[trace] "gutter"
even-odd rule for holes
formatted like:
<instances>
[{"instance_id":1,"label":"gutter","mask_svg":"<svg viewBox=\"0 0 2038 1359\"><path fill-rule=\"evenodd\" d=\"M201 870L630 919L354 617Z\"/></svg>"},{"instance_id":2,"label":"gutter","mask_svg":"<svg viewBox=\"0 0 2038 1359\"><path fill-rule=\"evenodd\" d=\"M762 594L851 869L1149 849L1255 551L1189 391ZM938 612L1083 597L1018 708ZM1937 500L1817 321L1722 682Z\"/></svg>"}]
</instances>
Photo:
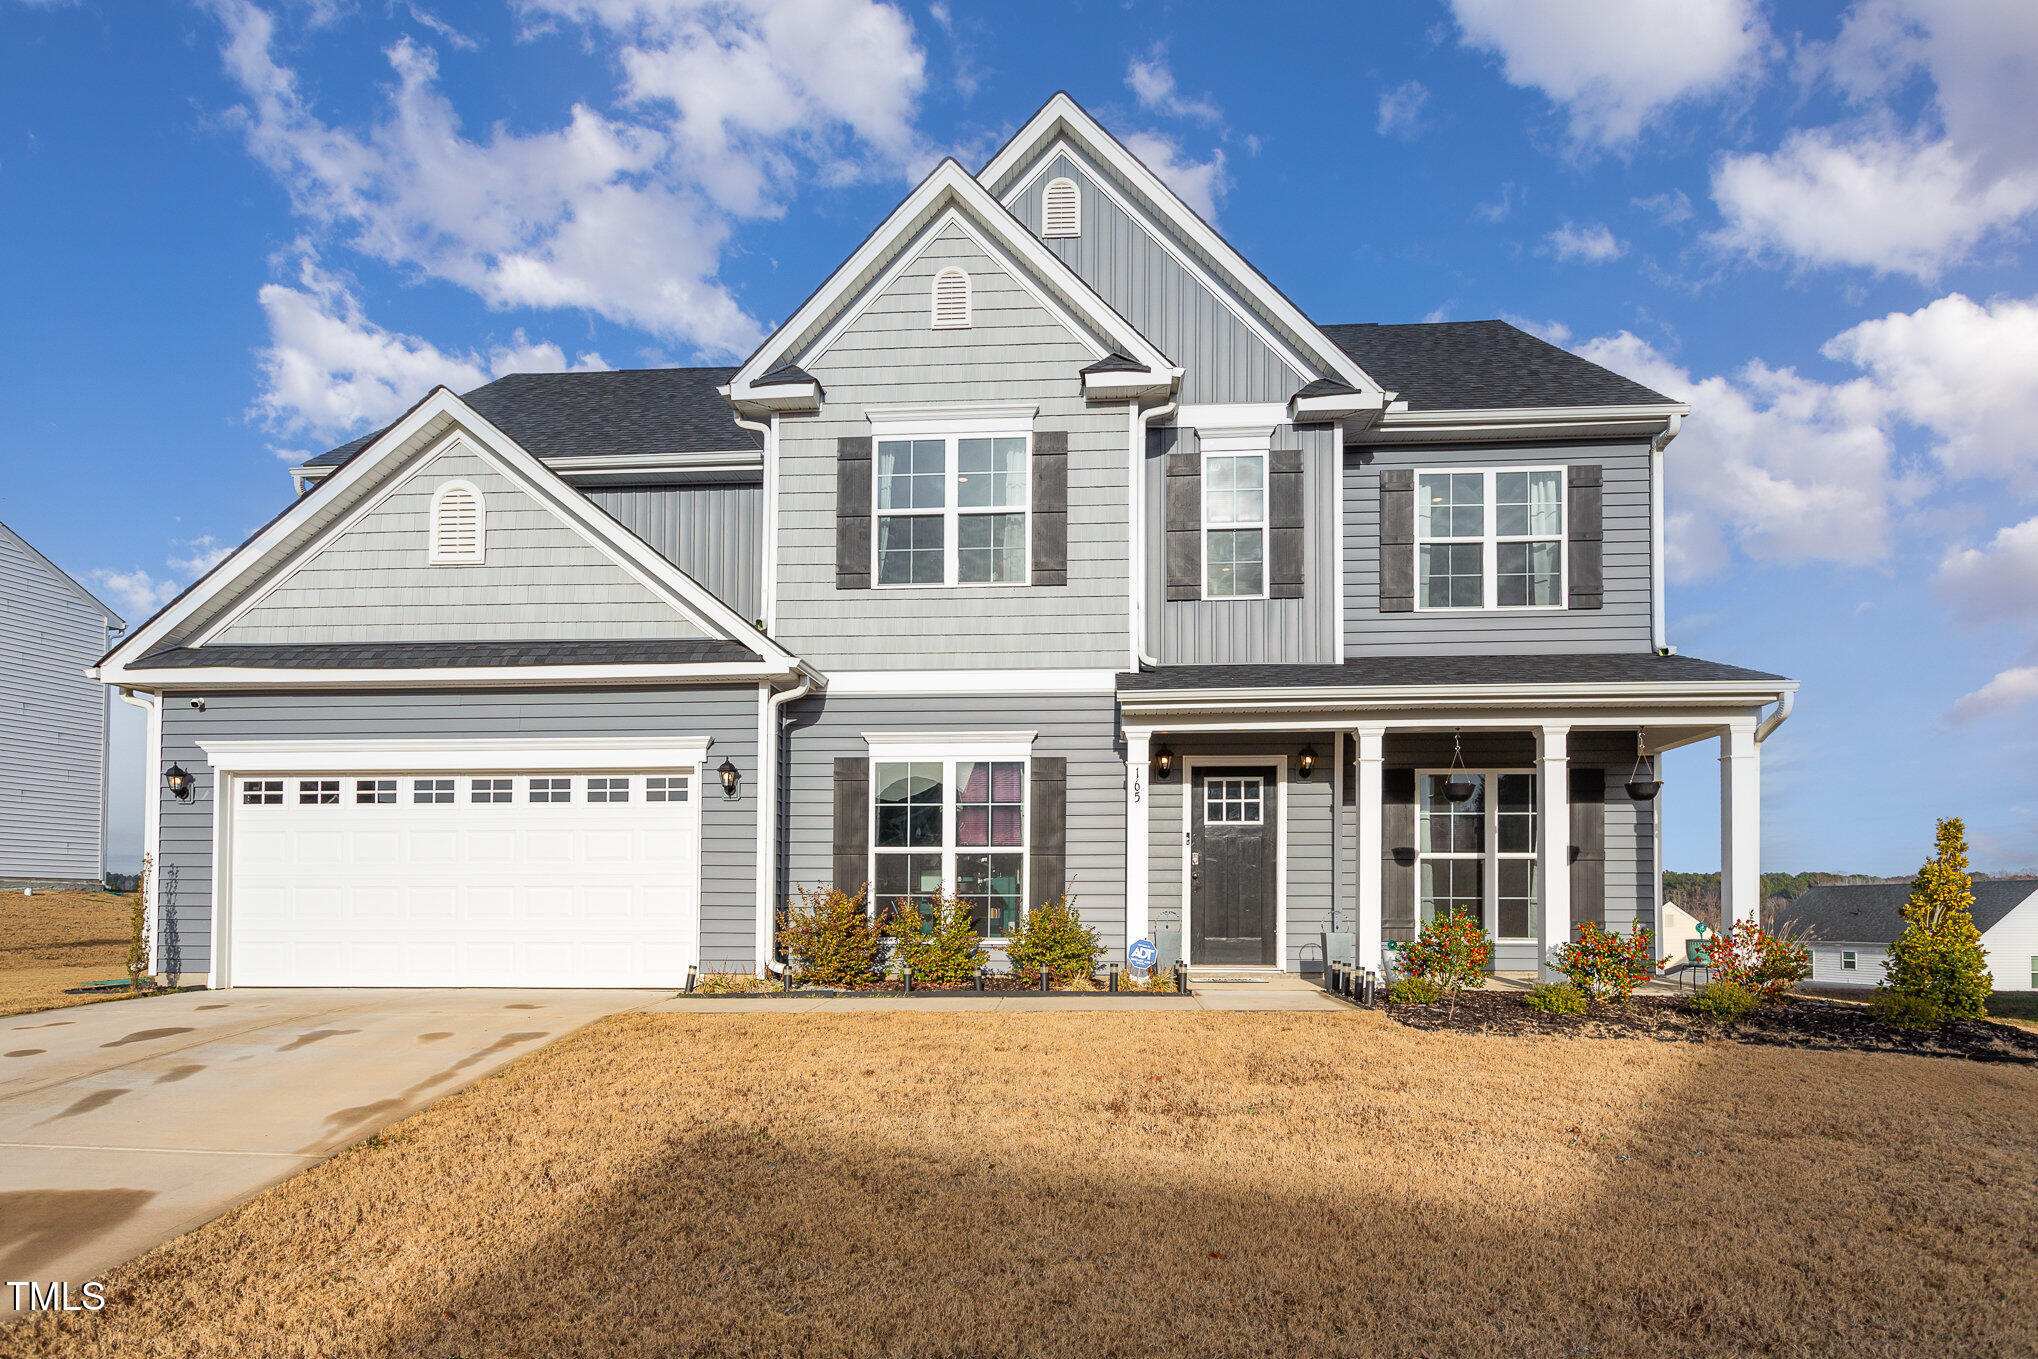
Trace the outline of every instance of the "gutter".
<instances>
[{"instance_id":1,"label":"gutter","mask_svg":"<svg viewBox=\"0 0 2038 1359\"><path fill-rule=\"evenodd\" d=\"M789 690L772 692L765 702L760 724L759 759L759 796L757 817L758 909L757 938L760 973L782 974L785 966L776 960L776 933L778 822L778 779L784 706L825 687L825 679L802 664L799 668L800 684Z\"/></svg>"},{"instance_id":2,"label":"gutter","mask_svg":"<svg viewBox=\"0 0 2038 1359\"><path fill-rule=\"evenodd\" d=\"M1795 686L1783 691L1779 696L1776 708L1758 725L1754 733L1754 741L1759 746L1790 717L1794 708Z\"/></svg>"},{"instance_id":3,"label":"gutter","mask_svg":"<svg viewBox=\"0 0 2038 1359\"><path fill-rule=\"evenodd\" d=\"M1667 418L1665 429L1650 442L1650 480L1651 626L1652 650L1658 655L1673 655L1676 649L1667 643L1665 587L1664 482L1664 452L1668 444L1680 432L1682 413L1672 413Z\"/></svg>"},{"instance_id":4,"label":"gutter","mask_svg":"<svg viewBox=\"0 0 2038 1359\"><path fill-rule=\"evenodd\" d=\"M1178 401L1171 396L1162 404L1144 411L1134 406L1131 418L1129 481L1132 510L1132 539L1130 544L1131 618L1133 669L1158 669L1162 663L1147 651L1146 584L1146 504L1144 490L1145 452L1153 421L1172 415L1178 410Z\"/></svg>"}]
</instances>

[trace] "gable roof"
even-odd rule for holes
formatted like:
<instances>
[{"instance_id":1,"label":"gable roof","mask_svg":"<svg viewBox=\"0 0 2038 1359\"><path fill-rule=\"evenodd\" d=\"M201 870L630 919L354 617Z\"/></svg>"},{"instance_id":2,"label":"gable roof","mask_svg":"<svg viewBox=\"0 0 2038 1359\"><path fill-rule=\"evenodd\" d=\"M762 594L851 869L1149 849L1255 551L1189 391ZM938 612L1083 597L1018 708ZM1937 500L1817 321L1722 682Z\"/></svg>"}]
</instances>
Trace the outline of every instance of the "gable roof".
<instances>
[{"instance_id":1,"label":"gable roof","mask_svg":"<svg viewBox=\"0 0 2038 1359\"><path fill-rule=\"evenodd\" d=\"M1321 329L1412 410L1482 410L1675 404L1671 399L1501 320L1405 324L1327 324Z\"/></svg>"},{"instance_id":2,"label":"gable roof","mask_svg":"<svg viewBox=\"0 0 2038 1359\"><path fill-rule=\"evenodd\" d=\"M125 629L125 622L67 573L57 566L4 523L0 523L0 535L17 546L32 561L40 563L55 580L87 606L102 615L113 629Z\"/></svg>"},{"instance_id":3,"label":"gable roof","mask_svg":"<svg viewBox=\"0 0 2038 1359\"><path fill-rule=\"evenodd\" d=\"M750 452L762 449L759 435L736 424L735 413L719 390L737 371L731 367L510 374L465 394L460 399L539 459L626 457L662 453ZM306 461L303 467L328 468L338 465L385 433L387 426Z\"/></svg>"},{"instance_id":4,"label":"gable roof","mask_svg":"<svg viewBox=\"0 0 2038 1359\"><path fill-rule=\"evenodd\" d=\"M1777 926L1818 941L1891 943L1901 936L1906 926L1900 914L1912 891L1911 883L1867 883L1816 885L1777 910ZM2038 879L1976 879L1971 884L1975 900L1971 913L1976 927L1986 933L2011 911L2038 892Z\"/></svg>"}]
</instances>

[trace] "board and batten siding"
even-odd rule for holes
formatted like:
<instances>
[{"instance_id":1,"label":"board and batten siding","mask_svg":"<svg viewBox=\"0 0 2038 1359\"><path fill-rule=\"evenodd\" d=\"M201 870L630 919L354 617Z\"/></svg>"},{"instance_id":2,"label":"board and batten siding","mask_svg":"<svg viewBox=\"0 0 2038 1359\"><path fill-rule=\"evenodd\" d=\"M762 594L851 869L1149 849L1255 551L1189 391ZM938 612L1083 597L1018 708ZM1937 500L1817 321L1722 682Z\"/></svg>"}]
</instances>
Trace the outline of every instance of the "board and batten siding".
<instances>
[{"instance_id":1,"label":"board and batten siding","mask_svg":"<svg viewBox=\"0 0 2038 1359\"><path fill-rule=\"evenodd\" d=\"M701 629L478 454L454 445L424 459L366 514L292 565L273 589L213 639L222 643L312 644L420 641L702 637ZM431 499L439 484L456 479L472 482L484 497L485 560L478 564L431 564L428 559Z\"/></svg>"},{"instance_id":2,"label":"board and batten siding","mask_svg":"<svg viewBox=\"0 0 2038 1359\"><path fill-rule=\"evenodd\" d=\"M218 784L200 743L227 741L357 740L367 744L398 740L491 740L526 735L535 738L710 737L702 810L701 883L701 947L704 966L747 971L754 967L756 904L756 754L760 692L754 685L699 688L429 692L207 693L205 711L194 710L176 693L163 699L163 744L155 778L175 762L195 776L191 801L162 796L157 886L162 970L189 976L206 974L211 963L213 817ZM727 757L744 773L737 799L724 798L712 772Z\"/></svg>"},{"instance_id":3,"label":"board and batten siding","mask_svg":"<svg viewBox=\"0 0 2038 1359\"><path fill-rule=\"evenodd\" d=\"M584 488L588 498L748 620L762 617L762 547L763 488L759 481L751 480Z\"/></svg>"},{"instance_id":4,"label":"board and batten siding","mask_svg":"<svg viewBox=\"0 0 2038 1359\"><path fill-rule=\"evenodd\" d=\"M37 556L23 549L8 533L0 532L0 880L99 882L104 872L103 843L108 689L84 674L108 648L108 625L105 615L86 603Z\"/></svg>"},{"instance_id":5,"label":"board and batten siding","mask_svg":"<svg viewBox=\"0 0 2038 1359\"><path fill-rule=\"evenodd\" d=\"M1125 763L1117 739L1115 699L1111 695L1011 696L975 695L815 696L788 705L782 898L830 882L833 876L834 759L869 757L865 733L906 732L1032 731L1032 755L1067 759L1067 884L1084 922L1099 932L1110 960L1123 962L1125 945Z\"/></svg>"},{"instance_id":6,"label":"board and batten siding","mask_svg":"<svg viewBox=\"0 0 2038 1359\"><path fill-rule=\"evenodd\" d=\"M1394 447L1346 450L1344 535L1345 649L1347 658L1397 654L1484 654L1646 651L1651 650L1650 492L1648 447L1645 442L1562 446ZM1604 604L1600 610L1490 610L1467 613L1381 612L1379 608L1380 511L1379 473L1384 467L1429 471L1595 464L1603 468Z\"/></svg>"},{"instance_id":7,"label":"board and batten siding","mask_svg":"<svg viewBox=\"0 0 2038 1359\"><path fill-rule=\"evenodd\" d=\"M1334 663L1337 659L1337 431L1330 425L1279 426L1269 446L1302 449L1304 473L1304 579L1301 599L1171 601L1167 599L1167 457L1176 447L1196 448L1195 431L1173 425L1150 433L1143 478L1146 501L1145 585L1148 652L1163 665L1243 663Z\"/></svg>"},{"instance_id":8,"label":"board and batten siding","mask_svg":"<svg viewBox=\"0 0 2038 1359\"><path fill-rule=\"evenodd\" d=\"M1044 243L1166 355L1185 368L1179 400L1190 403L1283 403L1316 375L1304 375L1263 340L1238 314L1242 310L1257 314L1233 289L1217 294L1161 243L1164 232L1184 254L1189 249L1155 218L1142 211L1130 215L1097 186L1107 172L1086 159L1062 149L1009 206L1034 235L1042 235L1043 196L1048 182L1063 176L1076 183L1080 199L1080 233L1073 237L1043 237ZM1113 191L1137 209L1145 208L1141 196L1112 176ZM1220 273L1203 271L1223 288Z\"/></svg>"},{"instance_id":9,"label":"board and batten siding","mask_svg":"<svg viewBox=\"0 0 2038 1359\"><path fill-rule=\"evenodd\" d=\"M1124 403L1086 403L1078 374L1095 356L953 221L938 218L903 254L918 253L825 350L798 358L826 391L826 405L817 416L782 419L779 425L777 639L822 669L1123 667L1128 658L1128 413ZM1039 406L1033 429L1068 434L1068 584L1036 585L837 589L837 439L871 436L867 406L923 403L1030 403ZM973 285L972 323L967 329L932 329L929 292L934 274L951 265L966 269Z\"/></svg>"}]
</instances>

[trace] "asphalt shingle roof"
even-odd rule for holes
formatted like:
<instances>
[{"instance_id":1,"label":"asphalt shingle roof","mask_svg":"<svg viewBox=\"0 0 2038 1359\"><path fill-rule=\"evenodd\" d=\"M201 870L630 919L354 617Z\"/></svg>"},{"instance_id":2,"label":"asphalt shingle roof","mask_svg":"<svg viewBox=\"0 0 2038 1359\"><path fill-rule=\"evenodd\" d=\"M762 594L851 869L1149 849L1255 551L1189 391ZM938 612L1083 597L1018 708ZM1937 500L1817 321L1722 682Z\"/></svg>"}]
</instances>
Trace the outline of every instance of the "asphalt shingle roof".
<instances>
[{"instance_id":1,"label":"asphalt shingle roof","mask_svg":"<svg viewBox=\"0 0 2038 1359\"><path fill-rule=\"evenodd\" d=\"M1319 327L1386 390L1397 392L1411 410L1492 409L1668 403L1669 398L1499 320L1410 324L1332 324Z\"/></svg>"},{"instance_id":2,"label":"asphalt shingle roof","mask_svg":"<svg viewBox=\"0 0 2038 1359\"><path fill-rule=\"evenodd\" d=\"M1183 689L1389 687L1410 685L1623 683L1735 681L1773 681L1783 677L1682 655L1662 656L1638 653L1380 657L1317 665L1178 665L1119 675L1119 692Z\"/></svg>"},{"instance_id":3,"label":"asphalt shingle roof","mask_svg":"<svg viewBox=\"0 0 2038 1359\"><path fill-rule=\"evenodd\" d=\"M1821 941L1876 943L1893 943L1906 929L1900 913L1912 890L1909 883L1816 885L1777 910L1777 927ZM1985 932L2001 921L2011 910L2038 892L2038 879L1976 879L1971 883L1975 900L1971 913L1977 928Z\"/></svg>"},{"instance_id":4,"label":"asphalt shingle roof","mask_svg":"<svg viewBox=\"0 0 2038 1359\"><path fill-rule=\"evenodd\" d=\"M755 653L737 641L718 639L599 639L480 642L317 644L216 644L198 648L173 647L152 652L135 664L137 669L211 667L278 669L356 669L628 664L665 664L756 660Z\"/></svg>"}]
</instances>

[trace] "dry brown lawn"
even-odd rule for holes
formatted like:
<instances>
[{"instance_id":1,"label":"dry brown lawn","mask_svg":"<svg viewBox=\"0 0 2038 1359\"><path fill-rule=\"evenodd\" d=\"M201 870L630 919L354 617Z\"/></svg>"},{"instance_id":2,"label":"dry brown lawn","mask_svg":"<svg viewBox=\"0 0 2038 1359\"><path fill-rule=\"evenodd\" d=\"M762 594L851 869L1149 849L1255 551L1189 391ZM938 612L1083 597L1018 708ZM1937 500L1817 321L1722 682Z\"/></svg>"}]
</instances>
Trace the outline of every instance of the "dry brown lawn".
<instances>
[{"instance_id":1,"label":"dry brown lawn","mask_svg":"<svg viewBox=\"0 0 2038 1359\"><path fill-rule=\"evenodd\" d=\"M124 976L129 932L129 898L104 892L38 892L29 897L17 889L0 891L0 1017L88 1002L102 998L64 995L66 988Z\"/></svg>"},{"instance_id":2,"label":"dry brown lawn","mask_svg":"<svg viewBox=\"0 0 2038 1359\"><path fill-rule=\"evenodd\" d=\"M615 1017L543 1050L113 1274L105 1313L40 1319L10 1339L20 1355L1223 1355L2030 1354L2037 1339L2038 1070L1946 1060L1679 1043L1418 1033L1371 1014L892 1014Z\"/></svg>"}]
</instances>

